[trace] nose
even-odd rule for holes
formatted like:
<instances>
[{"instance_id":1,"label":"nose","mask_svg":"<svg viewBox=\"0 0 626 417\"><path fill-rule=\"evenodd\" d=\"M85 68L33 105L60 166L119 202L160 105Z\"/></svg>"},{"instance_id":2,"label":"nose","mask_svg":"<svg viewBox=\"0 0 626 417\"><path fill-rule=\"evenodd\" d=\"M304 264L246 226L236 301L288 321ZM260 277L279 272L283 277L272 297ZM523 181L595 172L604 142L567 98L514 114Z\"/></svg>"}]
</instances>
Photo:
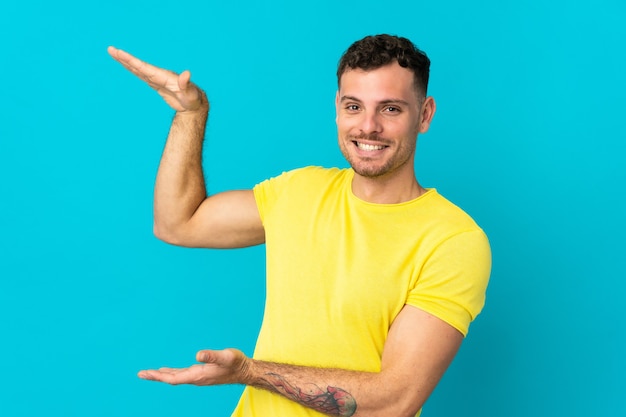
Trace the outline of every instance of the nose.
<instances>
[{"instance_id":1,"label":"nose","mask_svg":"<svg viewBox=\"0 0 626 417\"><path fill-rule=\"evenodd\" d=\"M382 125L380 122L380 114L377 112L364 112L362 118L360 128L361 132L365 134L382 133Z\"/></svg>"}]
</instances>

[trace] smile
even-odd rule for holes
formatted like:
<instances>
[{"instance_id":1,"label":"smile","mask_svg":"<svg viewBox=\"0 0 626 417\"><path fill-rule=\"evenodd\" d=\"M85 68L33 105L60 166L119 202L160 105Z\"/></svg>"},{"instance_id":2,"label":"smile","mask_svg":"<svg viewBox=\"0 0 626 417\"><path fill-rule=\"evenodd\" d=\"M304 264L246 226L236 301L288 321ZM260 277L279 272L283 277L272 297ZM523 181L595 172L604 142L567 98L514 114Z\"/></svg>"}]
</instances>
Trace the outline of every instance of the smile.
<instances>
[{"instance_id":1,"label":"smile","mask_svg":"<svg viewBox=\"0 0 626 417\"><path fill-rule=\"evenodd\" d=\"M360 149L366 151L370 151L381 150L385 148L387 146L381 145L375 145L367 144L355 141L356 146Z\"/></svg>"}]
</instances>

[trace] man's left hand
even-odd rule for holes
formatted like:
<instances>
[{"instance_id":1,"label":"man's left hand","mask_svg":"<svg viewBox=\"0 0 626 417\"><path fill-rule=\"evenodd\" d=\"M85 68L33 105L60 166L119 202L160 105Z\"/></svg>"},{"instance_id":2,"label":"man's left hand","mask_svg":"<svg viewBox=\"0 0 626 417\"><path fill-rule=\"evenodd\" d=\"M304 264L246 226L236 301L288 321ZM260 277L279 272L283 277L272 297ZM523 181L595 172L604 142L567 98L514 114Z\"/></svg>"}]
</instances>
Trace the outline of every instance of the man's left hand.
<instances>
[{"instance_id":1,"label":"man's left hand","mask_svg":"<svg viewBox=\"0 0 626 417\"><path fill-rule=\"evenodd\" d=\"M165 367L157 370L143 370L138 373L139 378L167 383L172 385L185 384L189 384L201 386L240 383L245 381L249 366L250 359L245 356L241 351L234 349L219 350L221 351L209 350L204 350L197 352L196 359L203 364L196 364L186 368L169 368Z\"/></svg>"}]
</instances>

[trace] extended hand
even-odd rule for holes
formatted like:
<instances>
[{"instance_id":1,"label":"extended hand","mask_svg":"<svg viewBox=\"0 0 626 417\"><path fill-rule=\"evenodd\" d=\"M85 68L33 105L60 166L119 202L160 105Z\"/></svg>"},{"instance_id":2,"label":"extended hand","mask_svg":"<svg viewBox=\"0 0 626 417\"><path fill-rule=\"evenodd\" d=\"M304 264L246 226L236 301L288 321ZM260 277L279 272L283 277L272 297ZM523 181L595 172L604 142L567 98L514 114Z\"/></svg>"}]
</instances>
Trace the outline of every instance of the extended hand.
<instances>
[{"instance_id":1,"label":"extended hand","mask_svg":"<svg viewBox=\"0 0 626 417\"><path fill-rule=\"evenodd\" d=\"M180 74L161 68L154 66L143 61L120 49L110 46L107 52L117 61L138 77L144 81L159 93L166 102L174 109L179 112L192 111L198 110L202 107L208 108L208 102L204 93L194 84L190 82L191 74L189 71L185 71Z\"/></svg>"},{"instance_id":2,"label":"extended hand","mask_svg":"<svg viewBox=\"0 0 626 417\"><path fill-rule=\"evenodd\" d=\"M193 365L187 368L161 368L157 370L144 370L139 372L138 376L143 379L163 382L174 385L182 384L205 385L213 385L239 383L244 383L249 365L249 360L241 351L234 349L226 349L221 351L205 350L199 351L196 356L197 361L205 363Z\"/></svg>"}]
</instances>

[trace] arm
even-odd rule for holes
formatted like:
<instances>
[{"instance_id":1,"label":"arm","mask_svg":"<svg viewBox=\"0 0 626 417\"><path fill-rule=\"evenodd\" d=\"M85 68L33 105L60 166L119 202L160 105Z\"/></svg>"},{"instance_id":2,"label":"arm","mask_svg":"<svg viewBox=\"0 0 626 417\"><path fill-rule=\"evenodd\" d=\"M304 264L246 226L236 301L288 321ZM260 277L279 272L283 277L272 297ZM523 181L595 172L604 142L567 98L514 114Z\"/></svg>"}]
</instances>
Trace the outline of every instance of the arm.
<instances>
[{"instance_id":1,"label":"arm","mask_svg":"<svg viewBox=\"0 0 626 417\"><path fill-rule=\"evenodd\" d=\"M211 385L231 383L241 383L272 391L298 403L329 415L364 417L369 416L414 416L423 405L454 357L463 339L462 334L443 321L415 307L405 306L392 324L383 352L381 371L376 373L333 369L322 369L258 361L247 358L239 351L228 349L224 351L198 351L197 360L206 363L182 369L163 368L159 370L141 371L139 377L174 384L188 383L198 385Z\"/></svg>"},{"instance_id":2,"label":"arm","mask_svg":"<svg viewBox=\"0 0 626 417\"><path fill-rule=\"evenodd\" d=\"M148 64L121 50L109 46L108 52L117 61L159 93L164 100L176 111L157 173L154 197L154 232L157 237L172 244L197 247L240 247L264 243L264 232L253 195L252 190L232 191L207 197L202 168L202 151L209 104L205 93L190 81L190 71L179 74Z\"/></svg>"}]
</instances>

